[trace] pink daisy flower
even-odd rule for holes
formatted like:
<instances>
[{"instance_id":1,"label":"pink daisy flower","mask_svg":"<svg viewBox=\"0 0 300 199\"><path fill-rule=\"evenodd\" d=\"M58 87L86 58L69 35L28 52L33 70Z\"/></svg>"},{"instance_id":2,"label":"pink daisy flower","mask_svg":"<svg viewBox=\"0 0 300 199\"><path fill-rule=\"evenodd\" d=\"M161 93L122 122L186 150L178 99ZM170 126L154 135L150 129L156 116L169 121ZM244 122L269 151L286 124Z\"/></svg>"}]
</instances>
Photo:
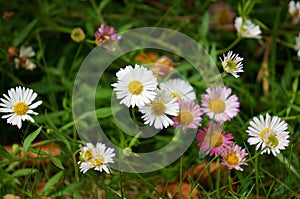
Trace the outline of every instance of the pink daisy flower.
<instances>
[{"instance_id":1,"label":"pink daisy flower","mask_svg":"<svg viewBox=\"0 0 300 199\"><path fill-rule=\"evenodd\" d=\"M192 101L183 100L179 100L179 109L180 107L179 115L175 117L173 117L174 124L173 125L175 129L179 129L177 128L182 127L183 131L185 131L189 128L195 129L199 128L197 127L202 125L200 123L202 119L200 116L202 115L202 113L199 105Z\"/></svg>"},{"instance_id":2,"label":"pink daisy flower","mask_svg":"<svg viewBox=\"0 0 300 199\"><path fill-rule=\"evenodd\" d=\"M249 165L246 163L245 162L247 154L245 151L245 149L243 149L239 146L237 144L233 144L228 146L227 146L225 150L221 153L222 160L222 164L227 166L230 169L234 169L238 170L243 171L243 168L241 168L241 165Z\"/></svg>"},{"instance_id":3,"label":"pink daisy flower","mask_svg":"<svg viewBox=\"0 0 300 199\"><path fill-rule=\"evenodd\" d=\"M98 44L102 44L108 41L118 40L121 39L121 35L120 37L117 33L116 35L116 31L114 27L103 24L100 25L100 26L94 34L95 37Z\"/></svg>"},{"instance_id":4,"label":"pink daisy flower","mask_svg":"<svg viewBox=\"0 0 300 199\"><path fill-rule=\"evenodd\" d=\"M233 140L233 135L231 134L227 134L220 128L220 124L218 123L213 124L209 123L208 122L208 127L198 131L198 133L196 137L200 151L204 151L205 152L211 156L221 154L223 150L224 151L227 146L233 143L232 138Z\"/></svg>"},{"instance_id":5,"label":"pink daisy flower","mask_svg":"<svg viewBox=\"0 0 300 199\"><path fill-rule=\"evenodd\" d=\"M207 88L206 90L207 94L202 94L201 96L202 110L209 118L214 120L218 122L223 122L229 120L230 120L238 114L239 110L239 104L240 106L238 99L236 95L231 95L232 90L229 88L219 86L217 87L211 88Z\"/></svg>"}]
</instances>

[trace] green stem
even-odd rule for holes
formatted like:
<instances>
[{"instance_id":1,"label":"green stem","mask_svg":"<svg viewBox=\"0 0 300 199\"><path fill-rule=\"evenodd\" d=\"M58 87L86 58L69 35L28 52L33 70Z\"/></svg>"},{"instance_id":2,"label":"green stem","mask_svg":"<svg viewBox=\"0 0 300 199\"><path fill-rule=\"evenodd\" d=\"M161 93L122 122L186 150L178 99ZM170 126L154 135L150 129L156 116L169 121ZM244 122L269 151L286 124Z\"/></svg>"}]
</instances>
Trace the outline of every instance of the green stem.
<instances>
[{"instance_id":1,"label":"green stem","mask_svg":"<svg viewBox=\"0 0 300 199\"><path fill-rule=\"evenodd\" d=\"M230 50L236 45L239 43L242 38L243 37L238 36L228 47L217 51L216 50L216 54L221 54L226 52Z\"/></svg>"},{"instance_id":2,"label":"green stem","mask_svg":"<svg viewBox=\"0 0 300 199\"><path fill-rule=\"evenodd\" d=\"M259 159L257 153L257 151L255 151L255 174L256 190L256 195L257 199L259 199L259 170L258 172L259 164L258 166Z\"/></svg>"}]
</instances>

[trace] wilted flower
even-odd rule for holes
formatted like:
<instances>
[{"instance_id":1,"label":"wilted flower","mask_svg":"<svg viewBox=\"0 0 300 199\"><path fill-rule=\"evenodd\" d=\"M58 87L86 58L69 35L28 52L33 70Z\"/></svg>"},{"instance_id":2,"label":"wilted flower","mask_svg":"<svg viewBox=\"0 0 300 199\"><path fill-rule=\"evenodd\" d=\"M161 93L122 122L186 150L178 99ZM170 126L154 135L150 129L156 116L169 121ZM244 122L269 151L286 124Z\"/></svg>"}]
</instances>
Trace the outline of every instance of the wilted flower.
<instances>
[{"instance_id":1,"label":"wilted flower","mask_svg":"<svg viewBox=\"0 0 300 199\"><path fill-rule=\"evenodd\" d=\"M35 53L32 47L30 46L25 48L23 45L20 50L20 52L18 56L14 59L16 69L17 68L22 67L28 70L32 70L36 68L36 65L28 59L31 57L34 57L35 55Z\"/></svg>"},{"instance_id":2,"label":"wilted flower","mask_svg":"<svg viewBox=\"0 0 300 199\"><path fill-rule=\"evenodd\" d=\"M229 30L234 29L232 22L236 14L230 4L222 1L220 2L212 3L209 8L210 20L209 19L210 24L210 28L213 29Z\"/></svg>"},{"instance_id":3,"label":"wilted flower","mask_svg":"<svg viewBox=\"0 0 300 199\"><path fill-rule=\"evenodd\" d=\"M84 40L85 39L85 35L84 31L80 28L74 28L71 33L71 37L73 41L78 42L80 42Z\"/></svg>"},{"instance_id":4,"label":"wilted flower","mask_svg":"<svg viewBox=\"0 0 300 199\"><path fill-rule=\"evenodd\" d=\"M297 56L299 56L300 58L300 32L299 34L296 38L295 36L296 42L296 44L294 48L295 48L296 51L297 49Z\"/></svg>"},{"instance_id":5,"label":"wilted flower","mask_svg":"<svg viewBox=\"0 0 300 199\"><path fill-rule=\"evenodd\" d=\"M120 37L117 33L116 35L116 31L114 27L103 24L100 25L100 26L94 34L96 39L97 44L99 44L99 45L109 41L117 40L121 39L121 35Z\"/></svg>"},{"instance_id":6,"label":"wilted flower","mask_svg":"<svg viewBox=\"0 0 300 199\"><path fill-rule=\"evenodd\" d=\"M289 4L289 10L288 8L289 13L292 17L293 19L293 23L295 24L299 22L300 20L300 2L290 1Z\"/></svg>"}]
</instances>

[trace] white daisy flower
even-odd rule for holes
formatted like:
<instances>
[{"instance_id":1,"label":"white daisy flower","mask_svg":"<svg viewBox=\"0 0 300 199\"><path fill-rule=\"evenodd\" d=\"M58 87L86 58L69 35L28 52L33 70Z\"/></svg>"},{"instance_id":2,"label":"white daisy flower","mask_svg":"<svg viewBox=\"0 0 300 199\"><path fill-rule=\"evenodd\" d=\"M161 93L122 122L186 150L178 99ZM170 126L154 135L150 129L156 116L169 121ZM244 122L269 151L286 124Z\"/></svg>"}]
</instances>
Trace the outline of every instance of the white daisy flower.
<instances>
[{"instance_id":1,"label":"white daisy flower","mask_svg":"<svg viewBox=\"0 0 300 199\"><path fill-rule=\"evenodd\" d=\"M300 58L300 32L299 34L296 38L295 36L296 42L296 44L294 48L295 48L296 51L297 49L297 56L299 56Z\"/></svg>"},{"instance_id":2,"label":"white daisy flower","mask_svg":"<svg viewBox=\"0 0 300 199\"><path fill-rule=\"evenodd\" d=\"M235 20L235 24L234 24L239 36L246 38L254 38L258 39L262 37L261 36L260 34L262 33L259 26L254 24L253 23L250 19L243 20L242 17L237 17Z\"/></svg>"},{"instance_id":3,"label":"white daisy flower","mask_svg":"<svg viewBox=\"0 0 300 199\"><path fill-rule=\"evenodd\" d=\"M118 82L111 85L116 88L112 89L116 92L117 99L121 99L120 104L124 104L128 107L132 106L133 107L138 106L136 107L141 107L151 102L156 96L157 80L152 71L145 68L136 64L134 69L129 64L125 69L121 69L116 73L117 79L118 77Z\"/></svg>"},{"instance_id":4,"label":"white daisy flower","mask_svg":"<svg viewBox=\"0 0 300 199\"><path fill-rule=\"evenodd\" d=\"M113 157L115 157L114 149L109 147L106 147L106 145L101 143L96 143L96 147L92 144L87 142L86 146L82 147L81 149L80 156L82 160L77 162L80 164L79 170L80 168L80 172L86 173L88 170L93 168L95 170L102 172L103 169L108 174L110 173L108 165L108 163L114 163Z\"/></svg>"},{"instance_id":5,"label":"white daisy flower","mask_svg":"<svg viewBox=\"0 0 300 199\"><path fill-rule=\"evenodd\" d=\"M23 45L20 50L19 56L18 57L14 59L16 69L17 67L17 70L20 66L28 70L32 70L37 67L36 66L33 62L29 60L30 57L34 57L35 55L35 53L32 47L30 46L25 48Z\"/></svg>"},{"instance_id":6,"label":"white daisy flower","mask_svg":"<svg viewBox=\"0 0 300 199\"><path fill-rule=\"evenodd\" d=\"M1 102L0 104L1 108L0 107L0 112L6 113L10 113L1 117L4 119L8 118L7 119L7 123L9 123L13 125L17 125L19 129L20 128L22 127L22 121L29 120L34 123L34 119L28 114L39 115L31 109L34 109L43 103L41 102L43 101L38 101L32 104L32 102L36 99L37 95L32 89L22 87L18 86L20 87L12 88L8 91L8 95L4 94L3 93L4 98L0 98Z\"/></svg>"},{"instance_id":7,"label":"white daisy flower","mask_svg":"<svg viewBox=\"0 0 300 199\"><path fill-rule=\"evenodd\" d=\"M224 59L220 58L222 66L223 66L224 71L231 74L236 78L240 77L239 76L237 73L241 72L245 72L243 70L243 66L242 62L243 58L241 56L240 58L238 54L233 54L232 50L227 53L227 55L223 54L223 58Z\"/></svg>"},{"instance_id":8,"label":"white daisy flower","mask_svg":"<svg viewBox=\"0 0 300 199\"><path fill-rule=\"evenodd\" d=\"M286 122L281 120L278 116L271 117L268 113L265 120L261 114L258 120L257 116L252 119L254 120L250 122L250 125L246 131L249 135L248 141L250 145L256 145L256 149L257 151L260 147L263 149L262 153L266 153L270 154L271 151L274 156L276 156L276 154L287 147L289 143L289 133L290 132L286 131L288 126Z\"/></svg>"},{"instance_id":9,"label":"white daisy flower","mask_svg":"<svg viewBox=\"0 0 300 199\"><path fill-rule=\"evenodd\" d=\"M187 81L180 79L170 79L170 80L160 83L159 86L161 90L166 90L167 95L169 95L175 97L179 99L183 99L191 101L193 101L196 99L196 95L194 91L193 92L193 88Z\"/></svg>"},{"instance_id":10,"label":"white daisy flower","mask_svg":"<svg viewBox=\"0 0 300 199\"><path fill-rule=\"evenodd\" d=\"M289 7L288 11L290 15L291 15L293 19L293 23L295 24L299 22L300 18L300 2L290 1L289 3Z\"/></svg>"},{"instance_id":11,"label":"white daisy flower","mask_svg":"<svg viewBox=\"0 0 300 199\"><path fill-rule=\"evenodd\" d=\"M143 119L145 124L149 124L150 126L155 125L153 126L157 129L167 128L169 125L173 125L174 122L166 115L177 116L179 112L179 103L177 102L177 98L173 97L170 96L166 94L165 90L157 90L157 95L153 102L144 106L140 108L140 112L144 114L141 119Z\"/></svg>"}]
</instances>

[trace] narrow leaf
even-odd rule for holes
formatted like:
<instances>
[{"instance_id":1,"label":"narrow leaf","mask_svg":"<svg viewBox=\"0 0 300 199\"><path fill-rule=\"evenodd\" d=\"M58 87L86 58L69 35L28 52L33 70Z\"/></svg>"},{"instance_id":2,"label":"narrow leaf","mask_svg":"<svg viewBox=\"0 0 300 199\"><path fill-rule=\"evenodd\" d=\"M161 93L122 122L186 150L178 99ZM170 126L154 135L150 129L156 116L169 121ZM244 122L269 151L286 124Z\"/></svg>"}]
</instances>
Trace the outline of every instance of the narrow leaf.
<instances>
[{"instance_id":1,"label":"narrow leaf","mask_svg":"<svg viewBox=\"0 0 300 199\"><path fill-rule=\"evenodd\" d=\"M8 159L12 159L12 157L6 149L1 145L0 146L0 153L4 158Z\"/></svg>"},{"instance_id":2,"label":"narrow leaf","mask_svg":"<svg viewBox=\"0 0 300 199\"><path fill-rule=\"evenodd\" d=\"M33 20L32 22L25 26L25 27L18 35L13 42L13 46L17 46L21 44L26 38L33 29L37 23L38 21L38 19Z\"/></svg>"},{"instance_id":3,"label":"narrow leaf","mask_svg":"<svg viewBox=\"0 0 300 199\"><path fill-rule=\"evenodd\" d=\"M24 156L26 157L28 149L30 148L31 144L37 136L38 136L42 129L42 127L39 127L39 128L28 136L27 137L24 141L23 148L24 152Z\"/></svg>"},{"instance_id":4,"label":"narrow leaf","mask_svg":"<svg viewBox=\"0 0 300 199\"><path fill-rule=\"evenodd\" d=\"M12 175L14 177L26 176L37 172L39 170L30 168L26 168L24 169L20 169L15 171Z\"/></svg>"},{"instance_id":5,"label":"narrow leaf","mask_svg":"<svg viewBox=\"0 0 300 199\"><path fill-rule=\"evenodd\" d=\"M49 156L50 160L52 161L54 165L63 170L64 170L64 168L62 164L62 163L58 158Z\"/></svg>"},{"instance_id":6,"label":"narrow leaf","mask_svg":"<svg viewBox=\"0 0 300 199\"><path fill-rule=\"evenodd\" d=\"M43 194L48 191L59 182L59 181L62 177L63 175L63 171L59 171L59 172L49 179L45 186L44 187L42 194L43 192Z\"/></svg>"}]
</instances>

